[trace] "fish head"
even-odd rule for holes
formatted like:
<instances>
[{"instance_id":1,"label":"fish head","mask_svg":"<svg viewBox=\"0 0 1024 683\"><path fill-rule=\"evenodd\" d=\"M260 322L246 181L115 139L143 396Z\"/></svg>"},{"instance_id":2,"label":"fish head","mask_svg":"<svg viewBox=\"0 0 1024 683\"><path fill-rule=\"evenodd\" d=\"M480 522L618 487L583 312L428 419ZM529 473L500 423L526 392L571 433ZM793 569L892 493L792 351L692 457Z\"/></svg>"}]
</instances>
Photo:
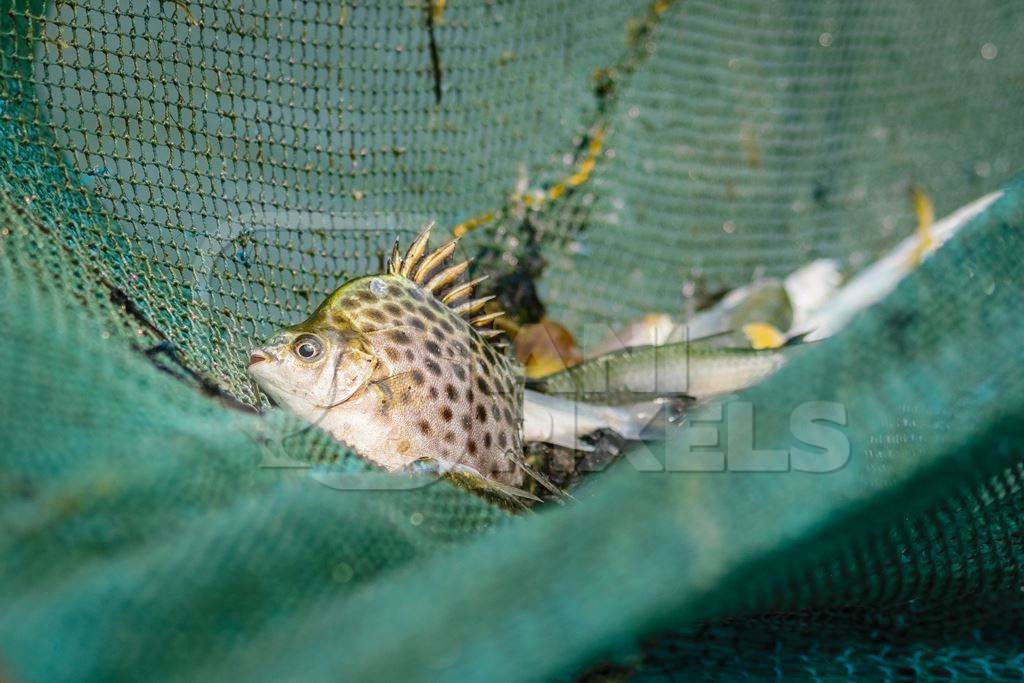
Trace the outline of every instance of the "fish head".
<instances>
[{"instance_id":1,"label":"fish head","mask_svg":"<svg viewBox=\"0 0 1024 683\"><path fill-rule=\"evenodd\" d=\"M316 422L328 411L344 405L358 395L370 381L378 362L366 337L359 333L352 322L343 316L335 315L321 307L305 321L276 332L265 343L251 351L247 370L263 391L276 402L312 422Z\"/></svg>"}]
</instances>

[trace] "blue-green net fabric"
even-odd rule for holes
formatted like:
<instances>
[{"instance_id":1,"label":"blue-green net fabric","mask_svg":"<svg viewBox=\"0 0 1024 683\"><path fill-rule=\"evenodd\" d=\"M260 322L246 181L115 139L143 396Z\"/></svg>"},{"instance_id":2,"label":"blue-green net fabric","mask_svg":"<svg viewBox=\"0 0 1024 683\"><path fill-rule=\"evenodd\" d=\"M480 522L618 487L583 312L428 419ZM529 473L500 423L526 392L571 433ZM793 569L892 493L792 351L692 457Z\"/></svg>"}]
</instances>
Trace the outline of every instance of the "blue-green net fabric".
<instances>
[{"instance_id":1,"label":"blue-green net fabric","mask_svg":"<svg viewBox=\"0 0 1024 683\"><path fill-rule=\"evenodd\" d=\"M582 675L644 678L1021 678L1020 634L1024 623L1022 497L1024 183L1012 179L1024 151L1024 12L1017 2L622 1L275 2L17 2L0 6L0 680L362 680L569 679ZM298 319L342 279L377 269L392 240L435 218L444 229L470 224L465 248L499 273L529 260L550 315L573 328L684 306L684 283L710 289L746 283L757 271L781 275L818 256L837 257L852 271L914 230L907 193L922 187L942 214L995 189L1004 194L877 306L742 397L756 409L756 443L787 448L792 408L810 400L842 403L847 412L848 463L829 473L642 473L627 460L587 481L576 502L515 517L444 483L406 490L337 490L321 473L377 481L353 453L275 411L245 412L260 399L242 369L249 344L275 327Z\"/></svg>"}]
</instances>

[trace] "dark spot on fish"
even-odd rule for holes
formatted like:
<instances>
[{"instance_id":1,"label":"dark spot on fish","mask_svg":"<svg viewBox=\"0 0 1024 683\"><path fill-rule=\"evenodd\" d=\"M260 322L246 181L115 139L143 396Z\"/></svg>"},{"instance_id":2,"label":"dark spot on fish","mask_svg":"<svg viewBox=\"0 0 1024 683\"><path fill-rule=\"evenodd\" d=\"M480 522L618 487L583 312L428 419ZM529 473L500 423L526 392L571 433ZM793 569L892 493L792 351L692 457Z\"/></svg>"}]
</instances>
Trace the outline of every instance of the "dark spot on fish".
<instances>
[{"instance_id":1,"label":"dark spot on fish","mask_svg":"<svg viewBox=\"0 0 1024 683\"><path fill-rule=\"evenodd\" d=\"M411 316L406 318L407 324L418 329L422 331L426 329L425 323L420 318Z\"/></svg>"},{"instance_id":2,"label":"dark spot on fish","mask_svg":"<svg viewBox=\"0 0 1024 683\"><path fill-rule=\"evenodd\" d=\"M507 445L507 438L504 432L498 432L498 444L500 448L504 449Z\"/></svg>"},{"instance_id":3,"label":"dark spot on fish","mask_svg":"<svg viewBox=\"0 0 1024 683\"><path fill-rule=\"evenodd\" d=\"M460 423L463 429L467 431L470 430L472 422L471 421L471 417L467 414L462 416Z\"/></svg>"},{"instance_id":4,"label":"dark spot on fish","mask_svg":"<svg viewBox=\"0 0 1024 683\"><path fill-rule=\"evenodd\" d=\"M453 371L460 381L466 381L466 371L462 366L458 365L453 365Z\"/></svg>"},{"instance_id":5,"label":"dark spot on fish","mask_svg":"<svg viewBox=\"0 0 1024 683\"><path fill-rule=\"evenodd\" d=\"M455 331L454 327L449 320L445 319L440 319L439 323L444 330L449 334Z\"/></svg>"},{"instance_id":6,"label":"dark spot on fish","mask_svg":"<svg viewBox=\"0 0 1024 683\"><path fill-rule=\"evenodd\" d=\"M486 395L491 395L491 388L484 378L480 376L476 376L476 383L480 390Z\"/></svg>"},{"instance_id":7,"label":"dark spot on fish","mask_svg":"<svg viewBox=\"0 0 1024 683\"><path fill-rule=\"evenodd\" d=\"M456 341L455 344L458 349L462 355L467 356L471 353L467 345L460 341Z\"/></svg>"},{"instance_id":8,"label":"dark spot on fish","mask_svg":"<svg viewBox=\"0 0 1024 683\"><path fill-rule=\"evenodd\" d=\"M418 426L422 434L429 435L431 431L431 428L429 424L426 420L421 420L418 422Z\"/></svg>"},{"instance_id":9,"label":"dark spot on fish","mask_svg":"<svg viewBox=\"0 0 1024 683\"><path fill-rule=\"evenodd\" d=\"M410 349L406 349L405 351L405 355L408 361L413 361L415 360L415 356L414 352Z\"/></svg>"},{"instance_id":10,"label":"dark spot on fish","mask_svg":"<svg viewBox=\"0 0 1024 683\"><path fill-rule=\"evenodd\" d=\"M457 400L457 392L455 387L451 384L447 384L445 387L445 391L447 396L449 400L453 401Z\"/></svg>"},{"instance_id":11,"label":"dark spot on fish","mask_svg":"<svg viewBox=\"0 0 1024 683\"><path fill-rule=\"evenodd\" d=\"M467 448L470 454L475 455L478 449L477 444L472 440L467 441Z\"/></svg>"},{"instance_id":12,"label":"dark spot on fish","mask_svg":"<svg viewBox=\"0 0 1024 683\"><path fill-rule=\"evenodd\" d=\"M384 306L385 311L394 317L398 317L402 314L402 309L396 304L392 302L387 302Z\"/></svg>"},{"instance_id":13,"label":"dark spot on fish","mask_svg":"<svg viewBox=\"0 0 1024 683\"><path fill-rule=\"evenodd\" d=\"M472 387L467 387L465 394L466 400L467 402L472 403L474 398L474 393Z\"/></svg>"},{"instance_id":14,"label":"dark spot on fish","mask_svg":"<svg viewBox=\"0 0 1024 683\"><path fill-rule=\"evenodd\" d=\"M492 437L489 432L484 434L483 442L486 449L490 449L492 445Z\"/></svg>"},{"instance_id":15,"label":"dark spot on fish","mask_svg":"<svg viewBox=\"0 0 1024 683\"><path fill-rule=\"evenodd\" d=\"M435 337L440 341L444 340L445 336L444 332L438 327L435 326L430 329L431 334Z\"/></svg>"},{"instance_id":16,"label":"dark spot on fish","mask_svg":"<svg viewBox=\"0 0 1024 683\"><path fill-rule=\"evenodd\" d=\"M442 406L440 413L443 420L447 422L451 421L453 417L453 413L450 407L446 406Z\"/></svg>"},{"instance_id":17,"label":"dark spot on fish","mask_svg":"<svg viewBox=\"0 0 1024 683\"><path fill-rule=\"evenodd\" d=\"M357 292L355 295L358 299L364 302L372 302L375 298L372 293L365 289Z\"/></svg>"},{"instance_id":18,"label":"dark spot on fish","mask_svg":"<svg viewBox=\"0 0 1024 683\"><path fill-rule=\"evenodd\" d=\"M392 330L388 332L389 338L395 342L401 344L408 344L411 340L409 336L404 331L400 330Z\"/></svg>"},{"instance_id":19,"label":"dark spot on fish","mask_svg":"<svg viewBox=\"0 0 1024 683\"><path fill-rule=\"evenodd\" d=\"M436 387L432 386L429 389L429 393L432 399L436 399L439 397L439 393Z\"/></svg>"},{"instance_id":20,"label":"dark spot on fish","mask_svg":"<svg viewBox=\"0 0 1024 683\"><path fill-rule=\"evenodd\" d=\"M384 348L385 355L389 358L389 360L397 362L399 358L399 351L394 347L389 346Z\"/></svg>"},{"instance_id":21,"label":"dark spot on fish","mask_svg":"<svg viewBox=\"0 0 1024 683\"><path fill-rule=\"evenodd\" d=\"M482 422L486 422L488 417L486 409L483 404L478 404L476 407L476 416L478 420Z\"/></svg>"},{"instance_id":22,"label":"dark spot on fish","mask_svg":"<svg viewBox=\"0 0 1024 683\"><path fill-rule=\"evenodd\" d=\"M454 432L450 431L446 431L443 438L446 442L453 443L455 440L455 436Z\"/></svg>"},{"instance_id":23,"label":"dark spot on fish","mask_svg":"<svg viewBox=\"0 0 1024 683\"><path fill-rule=\"evenodd\" d=\"M431 360L425 360L424 364L430 372L436 376L441 376L441 369L439 365L435 362Z\"/></svg>"},{"instance_id":24,"label":"dark spot on fish","mask_svg":"<svg viewBox=\"0 0 1024 683\"><path fill-rule=\"evenodd\" d=\"M424 297L424 293L417 287L413 287L408 290L407 294L412 298L418 301L422 301Z\"/></svg>"},{"instance_id":25,"label":"dark spot on fish","mask_svg":"<svg viewBox=\"0 0 1024 683\"><path fill-rule=\"evenodd\" d=\"M423 373L419 369L415 369L411 371L411 376L414 383L418 385L422 385L425 381L425 377Z\"/></svg>"},{"instance_id":26,"label":"dark spot on fish","mask_svg":"<svg viewBox=\"0 0 1024 683\"><path fill-rule=\"evenodd\" d=\"M365 311L364 315L374 321L380 323L384 322L387 318L383 312L375 308L371 308Z\"/></svg>"},{"instance_id":27,"label":"dark spot on fish","mask_svg":"<svg viewBox=\"0 0 1024 683\"><path fill-rule=\"evenodd\" d=\"M403 295L403 290L395 284L389 284L386 289L386 292L389 296L397 298Z\"/></svg>"},{"instance_id":28,"label":"dark spot on fish","mask_svg":"<svg viewBox=\"0 0 1024 683\"><path fill-rule=\"evenodd\" d=\"M493 364L497 363L498 357L494 347L488 344L484 348L487 359Z\"/></svg>"},{"instance_id":29,"label":"dark spot on fish","mask_svg":"<svg viewBox=\"0 0 1024 683\"><path fill-rule=\"evenodd\" d=\"M421 314L427 318L433 321L438 321L438 315L432 310L428 306L421 305L417 307ZM444 321L442 320L441 323L443 327Z\"/></svg>"},{"instance_id":30,"label":"dark spot on fish","mask_svg":"<svg viewBox=\"0 0 1024 683\"><path fill-rule=\"evenodd\" d=\"M437 356L441 354L441 348L434 341L428 341L424 344L424 348L432 355Z\"/></svg>"}]
</instances>

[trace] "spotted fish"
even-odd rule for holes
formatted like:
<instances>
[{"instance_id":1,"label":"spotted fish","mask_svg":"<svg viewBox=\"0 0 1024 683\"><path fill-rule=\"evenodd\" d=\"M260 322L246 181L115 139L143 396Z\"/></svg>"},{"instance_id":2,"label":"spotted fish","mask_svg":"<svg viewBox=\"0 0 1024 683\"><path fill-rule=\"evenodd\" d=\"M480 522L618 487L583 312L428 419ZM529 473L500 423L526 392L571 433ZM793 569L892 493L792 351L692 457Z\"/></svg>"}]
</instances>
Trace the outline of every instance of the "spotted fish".
<instances>
[{"instance_id":1,"label":"spotted fish","mask_svg":"<svg viewBox=\"0 0 1024 683\"><path fill-rule=\"evenodd\" d=\"M397 241L385 273L358 278L341 285L306 320L274 334L266 344L252 351L248 369L263 390L277 402L320 427L370 461L390 471L400 471L423 459L437 463L449 472L481 478L498 486L519 487L529 469L523 464L523 433L522 428L524 377L521 365L495 348L501 333L491 325L503 313L483 311L492 297L473 298L475 287L486 278L466 279L469 261L449 264L458 243L455 239L428 253L430 230L428 225L402 256Z\"/></svg>"}]
</instances>

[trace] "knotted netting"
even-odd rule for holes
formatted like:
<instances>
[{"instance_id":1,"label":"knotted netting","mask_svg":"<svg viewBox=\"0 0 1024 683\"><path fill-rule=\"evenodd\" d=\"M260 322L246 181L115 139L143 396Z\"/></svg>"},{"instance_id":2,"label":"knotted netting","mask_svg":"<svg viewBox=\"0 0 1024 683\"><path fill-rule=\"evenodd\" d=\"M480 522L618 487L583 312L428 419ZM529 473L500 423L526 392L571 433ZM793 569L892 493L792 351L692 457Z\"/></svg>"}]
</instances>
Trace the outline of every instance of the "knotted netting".
<instances>
[{"instance_id":1,"label":"knotted netting","mask_svg":"<svg viewBox=\"0 0 1024 683\"><path fill-rule=\"evenodd\" d=\"M334 679L568 678L587 672L637 677L1021 677L1021 436L1024 378L1020 363L1024 186L1011 175L1021 167L1024 12L1016 2L622 1L274 2L14 2L0 6L0 649L0 680L135 678ZM394 491L338 443L265 406L243 370L249 345L279 326L297 321L344 279L379 269L396 235L409 236L429 219L454 232L498 283L534 282L549 315L572 329L685 306L688 291L741 285L757 273L781 276L818 257L837 257L852 272L913 231L916 221L906 194L911 186L927 191L940 215L994 190L1001 196L878 305L740 399L754 408L756 443L787 448L794 407L813 400L843 404L851 457L830 472L643 472L626 460L591 481L576 503L517 518L446 484ZM341 492L314 476L324 465L376 485ZM674 455L664 443L649 447L664 461Z\"/></svg>"}]
</instances>

